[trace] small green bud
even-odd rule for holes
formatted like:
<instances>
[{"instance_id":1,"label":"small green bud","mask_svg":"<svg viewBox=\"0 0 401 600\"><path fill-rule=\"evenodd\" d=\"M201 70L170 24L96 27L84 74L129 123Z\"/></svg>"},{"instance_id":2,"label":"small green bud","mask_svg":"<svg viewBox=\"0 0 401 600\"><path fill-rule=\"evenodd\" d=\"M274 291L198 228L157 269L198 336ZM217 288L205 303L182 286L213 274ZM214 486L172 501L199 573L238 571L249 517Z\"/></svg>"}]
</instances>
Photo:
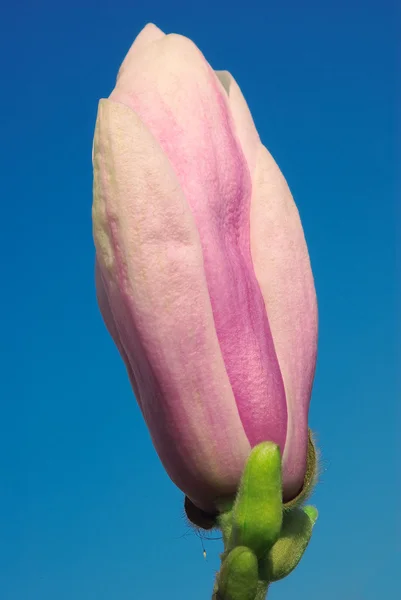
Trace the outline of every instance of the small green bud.
<instances>
[{"instance_id":1,"label":"small green bud","mask_svg":"<svg viewBox=\"0 0 401 600\"><path fill-rule=\"evenodd\" d=\"M258 583L258 562L254 553L248 548L237 546L228 555L223 562L220 573L218 576L217 591L215 595L218 600L254 600L256 594Z\"/></svg>"},{"instance_id":2,"label":"small green bud","mask_svg":"<svg viewBox=\"0 0 401 600\"><path fill-rule=\"evenodd\" d=\"M264 442L253 448L245 466L238 492L233 508L231 544L235 546L245 546L252 549L259 559L267 553L279 536L282 523L282 495L281 460L279 447L271 442Z\"/></svg>"},{"instance_id":3,"label":"small green bud","mask_svg":"<svg viewBox=\"0 0 401 600\"><path fill-rule=\"evenodd\" d=\"M260 575L262 579L267 581L272 582L282 579L292 572L298 564L310 540L314 523L317 518L317 511L313 506L309 506L304 509L295 508L290 511L284 513L283 523L280 536L267 555L261 562L260 567Z\"/></svg>"}]
</instances>

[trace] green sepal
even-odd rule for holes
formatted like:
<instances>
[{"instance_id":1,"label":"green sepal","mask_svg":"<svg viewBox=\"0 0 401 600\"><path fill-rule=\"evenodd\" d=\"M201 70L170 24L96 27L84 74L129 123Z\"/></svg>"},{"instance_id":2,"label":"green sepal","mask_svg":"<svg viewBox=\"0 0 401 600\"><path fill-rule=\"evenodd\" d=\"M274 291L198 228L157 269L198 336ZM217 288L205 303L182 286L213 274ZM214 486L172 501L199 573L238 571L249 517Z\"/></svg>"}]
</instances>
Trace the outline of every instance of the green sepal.
<instances>
[{"instance_id":1,"label":"green sepal","mask_svg":"<svg viewBox=\"0 0 401 600\"><path fill-rule=\"evenodd\" d=\"M192 503L192 501L185 495L184 508L186 517L191 524L197 527L205 530L209 530L215 528L217 524L217 514L209 514L205 512Z\"/></svg>"},{"instance_id":2,"label":"green sepal","mask_svg":"<svg viewBox=\"0 0 401 600\"><path fill-rule=\"evenodd\" d=\"M217 588L215 594L216 599L221 600L254 600L257 591L258 583L258 562L256 556L248 547L236 546L228 555L223 562L217 581Z\"/></svg>"},{"instance_id":3,"label":"green sepal","mask_svg":"<svg viewBox=\"0 0 401 600\"><path fill-rule=\"evenodd\" d=\"M271 442L264 442L253 448L245 466L232 512L232 530L230 542L231 546L245 546L249 548L260 558L265 555L278 538L281 529L283 512L282 497L281 459L279 447Z\"/></svg>"},{"instance_id":4,"label":"green sepal","mask_svg":"<svg viewBox=\"0 0 401 600\"><path fill-rule=\"evenodd\" d=\"M318 512L317 508L311 505L310 505L303 507L303 510L308 516L312 522L312 526L313 525L316 523L318 516Z\"/></svg>"},{"instance_id":5,"label":"green sepal","mask_svg":"<svg viewBox=\"0 0 401 600\"><path fill-rule=\"evenodd\" d=\"M284 511L292 509L296 507L300 508L311 494L316 483L318 475L318 452L315 443L312 431L308 428L308 443L307 456L306 471L303 485L297 496L288 501L284 505Z\"/></svg>"},{"instance_id":6,"label":"green sepal","mask_svg":"<svg viewBox=\"0 0 401 600\"><path fill-rule=\"evenodd\" d=\"M317 508L309 506L302 509L295 508L290 511L284 513L282 529L280 536L268 553L266 557L260 561L259 566L260 577L264 580L270 582L274 582L284 578L293 571L300 561L305 550L308 545L311 538L313 526L317 518Z\"/></svg>"},{"instance_id":7,"label":"green sepal","mask_svg":"<svg viewBox=\"0 0 401 600\"><path fill-rule=\"evenodd\" d=\"M225 551L224 555L227 555L229 550L234 546L231 542L232 536L232 509L227 508L226 512L222 512L217 518L217 523L222 533L223 540Z\"/></svg>"}]
</instances>

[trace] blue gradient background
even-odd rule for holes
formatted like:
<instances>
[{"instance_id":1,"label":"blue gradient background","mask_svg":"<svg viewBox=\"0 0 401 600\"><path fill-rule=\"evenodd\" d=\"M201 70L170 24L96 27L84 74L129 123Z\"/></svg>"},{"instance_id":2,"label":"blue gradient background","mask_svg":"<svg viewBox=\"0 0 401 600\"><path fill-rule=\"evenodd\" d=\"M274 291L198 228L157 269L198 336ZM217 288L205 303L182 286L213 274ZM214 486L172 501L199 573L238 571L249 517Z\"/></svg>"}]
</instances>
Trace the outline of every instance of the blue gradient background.
<instances>
[{"instance_id":1,"label":"blue gradient background","mask_svg":"<svg viewBox=\"0 0 401 600\"><path fill-rule=\"evenodd\" d=\"M162 469L132 395L122 362L104 327L96 305L93 278L94 249L91 234L91 146L98 99L110 94L118 67L136 34L150 20L167 32L177 32L193 38L214 68L231 70L242 88L262 138L283 170L299 206L311 255L320 306L320 350L310 418L322 451L322 476L313 498L321 514L301 565L288 579L272 586L268 600L303 598L310 600L372 600L396 597L400 582L399 392L396 388L396 104L396 31L400 21L394 3L366 1L233 3L225 2L162 2L71 0L67 3L22 1L4 6L0 22L1 92L0 100L1 292L0 545L0 600L169 600L210 598L221 541L205 541L207 560L203 560L201 542L185 525L181 496Z\"/></svg>"}]
</instances>

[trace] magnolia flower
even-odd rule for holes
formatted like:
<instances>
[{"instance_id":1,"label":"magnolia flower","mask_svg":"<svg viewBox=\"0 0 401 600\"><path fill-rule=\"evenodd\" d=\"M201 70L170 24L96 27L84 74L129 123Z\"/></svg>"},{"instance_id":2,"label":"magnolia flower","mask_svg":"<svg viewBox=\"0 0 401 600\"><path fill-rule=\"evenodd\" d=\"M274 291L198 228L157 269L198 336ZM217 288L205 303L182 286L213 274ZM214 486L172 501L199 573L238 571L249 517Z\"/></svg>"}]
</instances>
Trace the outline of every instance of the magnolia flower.
<instances>
[{"instance_id":1,"label":"magnolia flower","mask_svg":"<svg viewBox=\"0 0 401 600\"><path fill-rule=\"evenodd\" d=\"M107 327L125 363L134 393L158 454L171 479L199 509L213 514L220 498L234 495L250 450L265 439L279 445L282 458L283 499L286 503L297 497L305 484L308 448L308 414L316 357L317 331L317 303L310 263L299 215L283 175L261 142L242 92L229 72L213 70L194 43L179 34L166 35L151 23L138 34L119 71L116 85L109 98L99 102L93 152L94 174L93 228L96 251L96 284L99 305Z\"/></svg>"}]
</instances>

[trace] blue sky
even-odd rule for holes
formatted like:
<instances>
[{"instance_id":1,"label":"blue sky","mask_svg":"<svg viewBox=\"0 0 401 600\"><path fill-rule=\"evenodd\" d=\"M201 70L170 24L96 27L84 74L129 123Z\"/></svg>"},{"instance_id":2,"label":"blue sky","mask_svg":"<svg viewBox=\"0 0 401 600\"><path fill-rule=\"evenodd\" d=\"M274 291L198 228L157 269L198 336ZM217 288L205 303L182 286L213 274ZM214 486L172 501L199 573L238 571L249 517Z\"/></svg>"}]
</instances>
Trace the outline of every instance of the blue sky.
<instances>
[{"instance_id":1,"label":"blue sky","mask_svg":"<svg viewBox=\"0 0 401 600\"><path fill-rule=\"evenodd\" d=\"M321 513L312 540L299 568L286 580L272 586L268 600L303 598L310 600L372 600L396 597L400 581L399 456L400 396L396 386L396 185L396 1L298 1L254 3L153 1L145 2L71 0L67 3L22 0L3 8L0 29L2 68L0 171L2 230L1 240L2 294L0 460L0 596L2 600L168 600L209 598L222 542L206 540L207 560L203 559L200 540L186 528L181 496L161 467L129 387L123 364L103 325L95 301L93 274L94 249L91 234L91 146L98 99L110 94L119 65L136 34L150 20L167 32L182 33L195 41L214 68L231 70L244 92L263 140L285 173L301 213L315 275L320 311L319 357L309 425L316 431L322 456L322 476L313 498Z\"/></svg>"}]
</instances>

